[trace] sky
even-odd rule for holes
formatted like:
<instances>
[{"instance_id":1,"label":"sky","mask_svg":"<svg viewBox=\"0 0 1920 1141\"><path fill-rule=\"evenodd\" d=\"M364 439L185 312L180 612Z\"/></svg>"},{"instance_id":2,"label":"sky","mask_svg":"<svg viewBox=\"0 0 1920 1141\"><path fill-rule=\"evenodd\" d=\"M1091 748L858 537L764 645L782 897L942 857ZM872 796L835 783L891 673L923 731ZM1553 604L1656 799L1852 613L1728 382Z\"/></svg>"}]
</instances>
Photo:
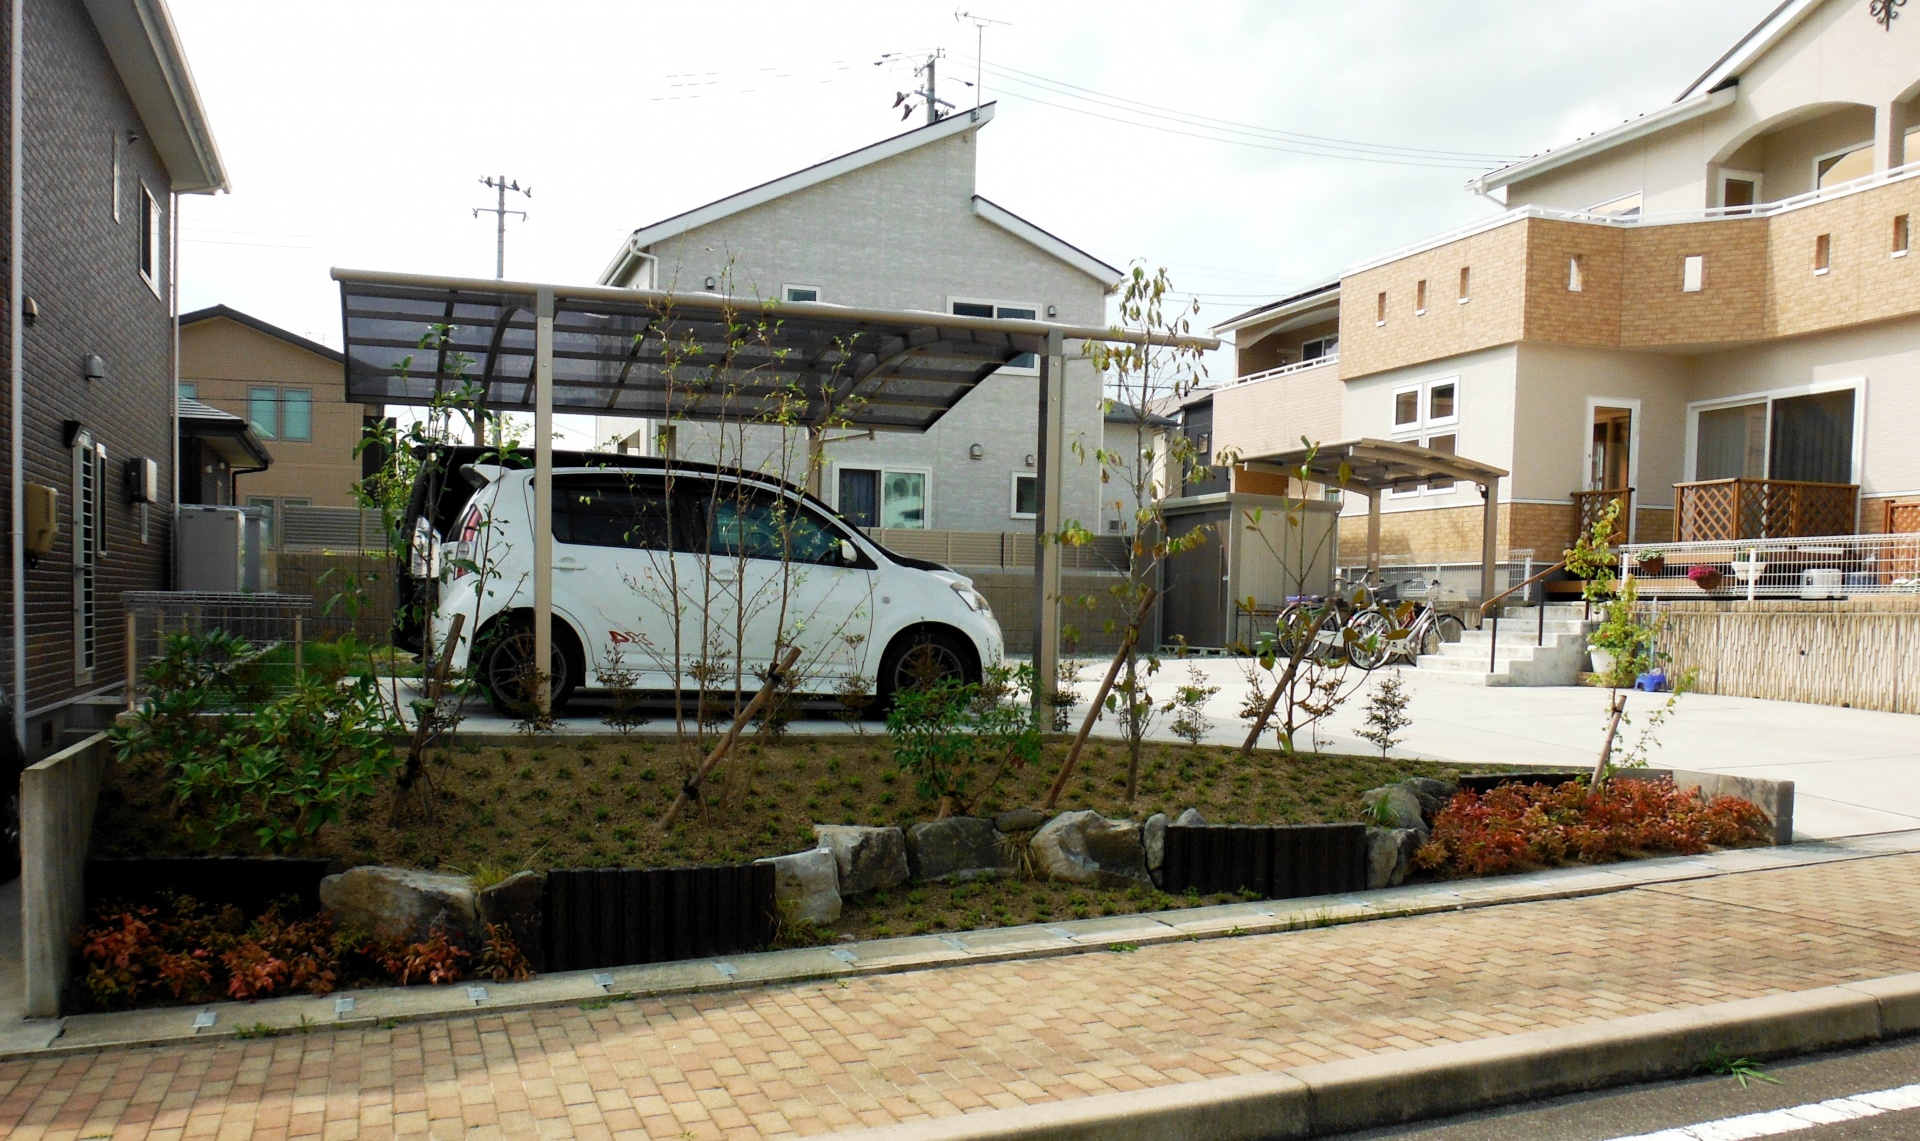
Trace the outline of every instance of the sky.
<instances>
[{"instance_id":1,"label":"sky","mask_svg":"<svg viewBox=\"0 0 1920 1141\"><path fill-rule=\"evenodd\" d=\"M938 95L965 108L976 100L976 68L997 116L982 132L978 191L1114 265L1166 266L1176 287L1199 298L1199 327L1336 275L1355 262L1479 218L1496 208L1462 189L1472 174L1662 107L1773 7L1776 0L1192 0L1180 3L959 0L973 14L994 20L977 55L977 28L949 3L736 0L722 9L634 0L261 2L257 0L170 0L233 187L231 194L187 198L182 209L182 309L222 303L338 347L340 304L331 266L492 277L495 253L494 196L479 180L501 174L533 192L508 203L506 276L523 280L592 283L632 229L906 129L894 96L916 85L910 63L939 48Z\"/></svg>"}]
</instances>

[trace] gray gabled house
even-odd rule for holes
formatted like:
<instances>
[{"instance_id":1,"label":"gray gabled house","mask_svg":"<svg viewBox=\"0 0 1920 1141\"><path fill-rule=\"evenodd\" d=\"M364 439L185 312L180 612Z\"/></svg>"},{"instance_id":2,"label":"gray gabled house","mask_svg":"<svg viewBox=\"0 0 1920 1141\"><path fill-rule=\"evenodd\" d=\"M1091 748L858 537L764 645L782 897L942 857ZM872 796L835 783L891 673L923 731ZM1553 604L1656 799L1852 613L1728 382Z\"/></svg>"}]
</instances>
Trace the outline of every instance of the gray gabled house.
<instances>
[{"instance_id":1,"label":"gray gabled house","mask_svg":"<svg viewBox=\"0 0 1920 1141\"><path fill-rule=\"evenodd\" d=\"M994 116L988 103L643 227L629 236L600 277L601 284L870 307L1054 320L1084 326L1106 325L1106 296L1123 280L1121 271L975 192L978 133ZM925 434L827 439L819 488L823 497L863 527L1016 533L1033 528L1038 368L1023 360L991 377ZM1068 343L1068 441L1083 444L1086 460L1067 456L1063 516L1101 530L1102 498L1093 452L1101 445L1103 425L1099 379L1077 343ZM654 454L667 447L690 459L706 458L714 445L701 426L603 419L596 425L596 442Z\"/></svg>"}]
</instances>

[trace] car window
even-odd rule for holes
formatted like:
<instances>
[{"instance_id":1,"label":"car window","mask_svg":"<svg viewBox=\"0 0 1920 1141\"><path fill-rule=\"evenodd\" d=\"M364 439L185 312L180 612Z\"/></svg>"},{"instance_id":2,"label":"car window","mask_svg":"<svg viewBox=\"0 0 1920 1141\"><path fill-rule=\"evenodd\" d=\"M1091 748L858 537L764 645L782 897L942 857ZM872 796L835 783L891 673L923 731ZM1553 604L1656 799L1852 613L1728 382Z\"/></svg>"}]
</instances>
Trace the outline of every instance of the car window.
<instances>
[{"instance_id":1,"label":"car window","mask_svg":"<svg viewBox=\"0 0 1920 1141\"><path fill-rule=\"evenodd\" d=\"M553 508L553 534L556 541L567 544L657 550L668 550L670 536L683 550L687 545L684 534L673 534L672 518L665 489L656 482L604 477L580 479L556 479Z\"/></svg>"},{"instance_id":2,"label":"car window","mask_svg":"<svg viewBox=\"0 0 1920 1141\"><path fill-rule=\"evenodd\" d=\"M817 514L795 502L756 491L745 497L728 496L724 490L711 504L709 547L711 554L779 560L787 549L795 563L838 564L840 533Z\"/></svg>"}]
</instances>

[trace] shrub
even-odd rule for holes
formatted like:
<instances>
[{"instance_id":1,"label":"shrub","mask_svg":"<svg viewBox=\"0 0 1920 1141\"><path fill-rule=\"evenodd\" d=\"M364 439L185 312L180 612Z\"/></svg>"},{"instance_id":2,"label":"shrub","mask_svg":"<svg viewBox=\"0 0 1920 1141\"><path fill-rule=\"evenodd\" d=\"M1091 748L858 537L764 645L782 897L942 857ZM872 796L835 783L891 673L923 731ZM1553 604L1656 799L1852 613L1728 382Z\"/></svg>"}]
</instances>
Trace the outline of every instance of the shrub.
<instances>
[{"instance_id":1,"label":"shrub","mask_svg":"<svg viewBox=\"0 0 1920 1141\"><path fill-rule=\"evenodd\" d=\"M1414 856L1415 866L1453 876L1472 877L1558 864L1607 862L1640 853L1698 854L1711 847L1762 843L1767 837L1768 817L1753 804L1733 797L1703 798L1697 789L1680 790L1669 781L1621 780L1592 791L1585 783L1502 785L1484 794L1460 792L1436 815L1430 839Z\"/></svg>"},{"instance_id":2,"label":"shrub","mask_svg":"<svg viewBox=\"0 0 1920 1141\"><path fill-rule=\"evenodd\" d=\"M940 802L940 815L965 814L1011 770L1036 761L1041 753L1041 736L1026 710L997 698L999 688L990 677L988 685L942 681L924 688L897 692L886 722L898 766L912 775L923 798Z\"/></svg>"}]
</instances>

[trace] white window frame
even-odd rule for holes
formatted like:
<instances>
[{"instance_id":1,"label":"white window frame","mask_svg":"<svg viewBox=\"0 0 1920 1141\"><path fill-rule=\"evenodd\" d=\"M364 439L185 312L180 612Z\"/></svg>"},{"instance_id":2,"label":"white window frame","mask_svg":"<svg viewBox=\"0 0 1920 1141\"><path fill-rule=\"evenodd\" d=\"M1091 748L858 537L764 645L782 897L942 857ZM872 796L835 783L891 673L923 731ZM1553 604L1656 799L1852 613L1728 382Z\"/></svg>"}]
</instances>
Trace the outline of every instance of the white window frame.
<instances>
[{"instance_id":1,"label":"white window frame","mask_svg":"<svg viewBox=\"0 0 1920 1141\"><path fill-rule=\"evenodd\" d=\"M1300 350L1300 358L1302 362L1309 360L1323 360L1330 356L1338 355L1339 339L1338 332L1303 341ZM1306 347L1319 343L1321 347L1320 355L1312 358L1306 357Z\"/></svg>"},{"instance_id":2,"label":"white window frame","mask_svg":"<svg viewBox=\"0 0 1920 1141\"><path fill-rule=\"evenodd\" d=\"M878 473L880 486L877 492L875 529L885 529L880 522L884 512L884 481L889 473L923 475L923 517L921 530L930 530L934 511L934 475L931 467L921 465L855 461L833 463L830 489L832 493L831 503L837 517L840 513L839 494L839 472L844 471L872 471Z\"/></svg>"},{"instance_id":3,"label":"white window frame","mask_svg":"<svg viewBox=\"0 0 1920 1141\"><path fill-rule=\"evenodd\" d=\"M1705 254L1685 254L1683 258L1681 292L1686 293L1704 292L1705 264ZM1697 266L1698 271L1697 275L1693 272Z\"/></svg>"},{"instance_id":4,"label":"white window frame","mask_svg":"<svg viewBox=\"0 0 1920 1141\"><path fill-rule=\"evenodd\" d=\"M1581 482L1583 486L1590 481L1593 468L1593 425L1596 412L1601 407L1628 409L1630 415L1629 442L1628 487L1636 490L1634 500L1626 523L1629 543L1633 541L1637 530L1637 512L1642 507L1659 508L1664 505L1646 503L1639 483L1641 445L1644 425L1641 398L1613 397L1588 395L1586 399L1585 434ZM1608 490L1603 488L1588 488L1588 490ZM1672 504L1665 504L1665 509L1671 509Z\"/></svg>"},{"instance_id":5,"label":"white window frame","mask_svg":"<svg viewBox=\"0 0 1920 1141\"><path fill-rule=\"evenodd\" d=\"M1010 473L1010 508L1009 517L1016 520L1033 520L1037 518L1037 512L1022 512L1018 510L1019 496L1018 489L1020 480L1034 480L1037 504L1039 488L1037 472L1014 471Z\"/></svg>"},{"instance_id":6,"label":"white window frame","mask_svg":"<svg viewBox=\"0 0 1920 1141\"><path fill-rule=\"evenodd\" d=\"M117 224L122 221L122 210L120 194L122 182L122 136L120 130L115 129L110 132L111 162L111 218Z\"/></svg>"},{"instance_id":7,"label":"white window frame","mask_svg":"<svg viewBox=\"0 0 1920 1141\"><path fill-rule=\"evenodd\" d=\"M1866 422L1867 378L1862 376L1758 391L1688 403L1686 409L1685 465L1686 482L1697 482L1698 421L1700 413L1704 411L1762 403L1766 404L1764 452L1769 472L1761 478L1770 478L1771 453L1772 405L1775 400L1847 390L1854 392L1854 420L1850 483L1863 484Z\"/></svg>"},{"instance_id":8,"label":"white window frame","mask_svg":"<svg viewBox=\"0 0 1920 1141\"><path fill-rule=\"evenodd\" d=\"M1389 414L1392 432L1396 434L1417 430L1423 425L1425 406L1424 384L1395 386L1390 395ZM1415 393L1415 416L1412 421L1402 422L1397 419L1400 397L1408 393Z\"/></svg>"},{"instance_id":9,"label":"white window frame","mask_svg":"<svg viewBox=\"0 0 1920 1141\"><path fill-rule=\"evenodd\" d=\"M1451 435L1455 440L1454 455L1460 454L1460 428L1463 386L1458 373L1430 378L1415 384L1397 386L1392 390L1389 417L1395 416L1399 396L1409 392L1416 393L1417 417L1411 424L1394 424L1389 438L1395 442L1409 443L1425 448L1434 436ZM1424 496L1450 496L1456 494L1464 481L1455 479L1449 487L1435 489L1423 483L1406 490L1387 488L1385 494L1389 500L1403 500ZM1448 385L1453 387L1453 414L1442 417L1429 416L1433 389Z\"/></svg>"},{"instance_id":10,"label":"white window frame","mask_svg":"<svg viewBox=\"0 0 1920 1141\"><path fill-rule=\"evenodd\" d=\"M151 266L145 257L140 260L139 275L157 299L161 297L159 278L161 265L164 260L162 241L163 235L159 200L142 180L138 184L141 197L138 202L142 212L151 204L151 213L148 217L142 233L137 236L137 240L144 244L150 241Z\"/></svg>"},{"instance_id":11,"label":"white window frame","mask_svg":"<svg viewBox=\"0 0 1920 1141\"><path fill-rule=\"evenodd\" d=\"M820 303L823 298L823 291L817 286L801 284L782 284L782 301L789 303ZM798 299L793 296L794 291L811 291L814 296L810 299Z\"/></svg>"},{"instance_id":12,"label":"white window frame","mask_svg":"<svg viewBox=\"0 0 1920 1141\"><path fill-rule=\"evenodd\" d=\"M1734 209L1747 210L1757 206L1764 201L1764 182L1761 172L1722 168L1718 173L1716 181L1716 205L1723 209ZM1726 203L1726 183L1731 180L1746 181L1754 184L1754 202L1752 207L1728 207Z\"/></svg>"},{"instance_id":13,"label":"white window frame","mask_svg":"<svg viewBox=\"0 0 1920 1141\"><path fill-rule=\"evenodd\" d=\"M1829 159L1840 159L1862 150L1871 150L1874 145L1874 140L1869 138L1861 142L1814 156L1811 161L1809 191L1821 190L1820 181L1821 177L1820 164Z\"/></svg>"},{"instance_id":14,"label":"white window frame","mask_svg":"<svg viewBox=\"0 0 1920 1141\"><path fill-rule=\"evenodd\" d=\"M954 316L954 306L961 303L989 306L993 307L997 319L1002 319L998 312L1003 308L1031 310L1035 316L1028 318L1004 318L1023 320L1044 320L1045 307L1042 303L989 297L949 295L946 299L946 313ZM1035 354L1035 364L1030 367L1007 365L997 369L995 375L1039 376L1039 354ZM914 469L900 468L905 471Z\"/></svg>"},{"instance_id":15,"label":"white window frame","mask_svg":"<svg viewBox=\"0 0 1920 1141\"><path fill-rule=\"evenodd\" d=\"M1608 216L1632 217L1644 213L1644 188L1615 195L1585 208L1584 213ZM1621 203L1638 197L1642 201L1629 212L1625 212L1609 208L1616 207Z\"/></svg>"}]
</instances>

